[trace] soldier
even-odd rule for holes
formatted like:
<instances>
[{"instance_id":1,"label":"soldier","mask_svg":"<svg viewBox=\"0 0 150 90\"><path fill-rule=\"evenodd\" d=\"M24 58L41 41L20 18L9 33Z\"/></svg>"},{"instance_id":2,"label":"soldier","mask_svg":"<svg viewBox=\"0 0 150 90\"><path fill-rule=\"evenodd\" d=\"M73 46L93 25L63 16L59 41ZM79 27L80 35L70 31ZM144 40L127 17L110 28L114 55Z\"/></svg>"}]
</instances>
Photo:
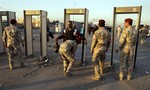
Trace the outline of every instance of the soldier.
<instances>
[{"instance_id":1,"label":"soldier","mask_svg":"<svg viewBox=\"0 0 150 90\"><path fill-rule=\"evenodd\" d=\"M132 22L133 20L129 18L125 19L124 25L124 29L119 40L119 43L117 49L116 47L116 52L117 54L120 49L120 68L119 79L122 80L123 80L124 74L127 69L127 80L131 80L133 63L134 49L136 41L136 35L134 27L132 27Z\"/></svg>"},{"instance_id":2,"label":"soldier","mask_svg":"<svg viewBox=\"0 0 150 90\"><path fill-rule=\"evenodd\" d=\"M93 36L91 48L91 53L93 54L92 59L92 61L94 65L95 75L91 78L94 80L99 80L103 72L103 70L105 58L106 55L104 54L107 52L111 42L111 37L109 32L104 28L105 26L105 21L103 20L99 20L99 26L98 30L96 30Z\"/></svg>"},{"instance_id":3,"label":"soldier","mask_svg":"<svg viewBox=\"0 0 150 90\"><path fill-rule=\"evenodd\" d=\"M140 45L143 45L145 39L148 33L149 27L148 25L144 25L144 26L145 27L141 28L140 33L140 38L139 36L140 40L139 38L140 42Z\"/></svg>"},{"instance_id":4,"label":"soldier","mask_svg":"<svg viewBox=\"0 0 150 90\"><path fill-rule=\"evenodd\" d=\"M77 48L77 44L76 41L72 40L67 40L61 44L59 50L60 55L61 55L63 61L64 71L65 76L72 76L71 72L70 74L70 69L71 69L74 62L75 62L75 57L74 59L75 55L75 52Z\"/></svg>"},{"instance_id":5,"label":"soldier","mask_svg":"<svg viewBox=\"0 0 150 90\"><path fill-rule=\"evenodd\" d=\"M21 36L21 32L18 30L17 25L17 21L15 19L11 19L10 21L11 25L6 27L4 30L3 35L3 39L2 37L4 44L4 45L7 49L7 53L9 62L9 66L10 70L12 70L14 66L14 58L17 56L19 60L20 64L21 67L25 67L24 66L21 50L20 44L21 42L23 47L24 46L22 37Z\"/></svg>"}]
</instances>

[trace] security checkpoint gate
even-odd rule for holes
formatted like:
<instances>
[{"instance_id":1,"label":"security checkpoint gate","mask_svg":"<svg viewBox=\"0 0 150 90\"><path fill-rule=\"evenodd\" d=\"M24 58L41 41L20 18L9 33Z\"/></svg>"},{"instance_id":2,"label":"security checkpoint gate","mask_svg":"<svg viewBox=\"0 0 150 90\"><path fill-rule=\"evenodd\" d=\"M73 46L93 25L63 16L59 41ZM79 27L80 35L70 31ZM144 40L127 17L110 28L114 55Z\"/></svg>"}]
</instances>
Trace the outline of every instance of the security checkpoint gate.
<instances>
[{"instance_id":1,"label":"security checkpoint gate","mask_svg":"<svg viewBox=\"0 0 150 90\"><path fill-rule=\"evenodd\" d=\"M5 50L2 39L2 35L4 27L3 24L2 20L2 16L6 16L7 20L6 22L8 27L9 24L10 26L10 21L11 19L15 19L16 17L16 13L15 12L7 11L0 11L0 54L4 53L5 51Z\"/></svg>"},{"instance_id":2,"label":"security checkpoint gate","mask_svg":"<svg viewBox=\"0 0 150 90\"><path fill-rule=\"evenodd\" d=\"M25 32L25 48L26 56L31 56L35 55L33 53L33 38L32 40L33 36L32 23L32 16L40 16L40 53L41 57L46 57L48 53L47 48L47 29L46 24L47 26L47 20L46 22L47 18L47 12L42 10L24 10L24 16Z\"/></svg>"},{"instance_id":3,"label":"security checkpoint gate","mask_svg":"<svg viewBox=\"0 0 150 90\"><path fill-rule=\"evenodd\" d=\"M87 38L88 24L88 18L89 10L85 8L83 9L64 9L64 22L65 28L67 26L67 22L70 21L70 15L84 15L84 32L83 33L85 38ZM84 66L85 62L86 50L86 46L83 41L82 46L82 55L81 62Z\"/></svg>"},{"instance_id":4,"label":"security checkpoint gate","mask_svg":"<svg viewBox=\"0 0 150 90\"><path fill-rule=\"evenodd\" d=\"M136 29L135 29L137 33L136 44L134 54L134 64L133 68L135 68L136 60L138 45L139 33L139 29L141 18L141 16L142 6L137 6L133 7L114 7L113 23L113 27L112 40L112 44L111 59L111 65L112 67L114 58L115 44L115 34L116 20L116 15L119 14L137 14L138 15L138 19L137 22L138 20L136 27Z\"/></svg>"}]
</instances>

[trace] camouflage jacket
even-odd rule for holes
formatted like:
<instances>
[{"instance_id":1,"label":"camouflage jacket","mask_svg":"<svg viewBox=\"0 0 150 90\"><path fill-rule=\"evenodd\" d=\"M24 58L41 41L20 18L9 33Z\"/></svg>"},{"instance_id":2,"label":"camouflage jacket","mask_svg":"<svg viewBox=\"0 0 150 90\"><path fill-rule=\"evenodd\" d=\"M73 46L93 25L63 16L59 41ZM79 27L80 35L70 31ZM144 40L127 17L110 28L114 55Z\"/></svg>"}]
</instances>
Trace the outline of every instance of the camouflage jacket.
<instances>
[{"instance_id":1,"label":"camouflage jacket","mask_svg":"<svg viewBox=\"0 0 150 90\"><path fill-rule=\"evenodd\" d=\"M101 27L97 30L96 30L93 36L91 48L91 51L95 50L93 51L97 50L99 53L99 50L107 50L109 47L111 42L111 38L110 33L103 27Z\"/></svg>"},{"instance_id":2,"label":"camouflage jacket","mask_svg":"<svg viewBox=\"0 0 150 90\"><path fill-rule=\"evenodd\" d=\"M67 40L60 45L60 50L58 51L70 52L74 55L76 51L77 47L77 44L75 40Z\"/></svg>"},{"instance_id":3,"label":"camouflage jacket","mask_svg":"<svg viewBox=\"0 0 150 90\"><path fill-rule=\"evenodd\" d=\"M135 29L131 26L128 27L123 30L123 31L119 40L119 45L118 45L121 50L127 53L133 48L134 48L134 47L136 43L136 36Z\"/></svg>"},{"instance_id":4,"label":"camouflage jacket","mask_svg":"<svg viewBox=\"0 0 150 90\"><path fill-rule=\"evenodd\" d=\"M9 25L11 26L8 26L4 29L3 34L2 41L3 39L4 44L8 46L11 45L17 45L23 42L21 35L21 33L17 28L17 27L13 25Z\"/></svg>"}]
</instances>

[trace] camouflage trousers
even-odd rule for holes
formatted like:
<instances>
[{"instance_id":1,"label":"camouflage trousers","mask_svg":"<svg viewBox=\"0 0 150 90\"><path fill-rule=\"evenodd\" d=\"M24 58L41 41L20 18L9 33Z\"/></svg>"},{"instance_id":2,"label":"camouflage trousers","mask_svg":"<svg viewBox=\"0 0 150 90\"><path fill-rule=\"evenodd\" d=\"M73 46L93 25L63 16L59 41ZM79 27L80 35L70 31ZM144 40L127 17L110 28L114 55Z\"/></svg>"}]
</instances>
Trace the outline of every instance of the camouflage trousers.
<instances>
[{"instance_id":1,"label":"camouflage trousers","mask_svg":"<svg viewBox=\"0 0 150 90\"><path fill-rule=\"evenodd\" d=\"M127 72L127 74L131 74L132 73L133 65L134 62L133 59L134 54L132 49L128 52L130 53L126 53L122 51L120 53L120 72L124 73Z\"/></svg>"},{"instance_id":2,"label":"camouflage trousers","mask_svg":"<svg viewBox=\"0 0 150 90\"><path fill-rule=\"evenodd\" d=\"M19 63L23 63L23 60L21 48L18 44L18 46L10 45L7 47L7 52L9 63L9 64L14 63L14 60L17 59L19 60Z\"/></svg>"},{"instance_id":3,"label":"camouflage trousers","mask_svg":"<svg viewBox=\"0 0 150 90\"><path fill-rule=\"evenodd\" d=\"M92 61L94 65L95 76L98 78L100 78L102 73L103 73L104 63L106 55L105 56L106 51L105 50L101 50L101 51L95 53L94 51L92 58Z\"/></svg>"},{"instance_id":4,"label":"camouflage trousers","mask_svg":"<svg viewBox=\"0 0 150 90\"><path fill-rule=\"evenodd\" d=\"M75 61L74 56L71 52L65 51L60 49L59 52L62 58L63 62L64 69L64 73L66 73L70 72L71 69L73 64Z\"/></svg>"}]
</instances>

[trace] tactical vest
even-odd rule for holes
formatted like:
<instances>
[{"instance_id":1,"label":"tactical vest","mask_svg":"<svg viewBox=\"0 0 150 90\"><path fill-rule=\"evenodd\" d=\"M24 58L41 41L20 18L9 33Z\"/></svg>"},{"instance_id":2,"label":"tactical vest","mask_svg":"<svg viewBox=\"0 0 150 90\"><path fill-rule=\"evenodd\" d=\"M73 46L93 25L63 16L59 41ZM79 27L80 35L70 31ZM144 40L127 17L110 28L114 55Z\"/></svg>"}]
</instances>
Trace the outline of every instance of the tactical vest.
<instances>
[{"instance_id":1,"label":"tactical vest","mask_svg":"<svg viewBox=\"0 0 150 90\"><path fill-rule=\"evenodd\" d=\"M65 29L65 34L64 41L69 40L76 40L76 36L74 35L75 29L73 28L72 30L68 30L68 28Z\"/></svg>"}]
</instances>

